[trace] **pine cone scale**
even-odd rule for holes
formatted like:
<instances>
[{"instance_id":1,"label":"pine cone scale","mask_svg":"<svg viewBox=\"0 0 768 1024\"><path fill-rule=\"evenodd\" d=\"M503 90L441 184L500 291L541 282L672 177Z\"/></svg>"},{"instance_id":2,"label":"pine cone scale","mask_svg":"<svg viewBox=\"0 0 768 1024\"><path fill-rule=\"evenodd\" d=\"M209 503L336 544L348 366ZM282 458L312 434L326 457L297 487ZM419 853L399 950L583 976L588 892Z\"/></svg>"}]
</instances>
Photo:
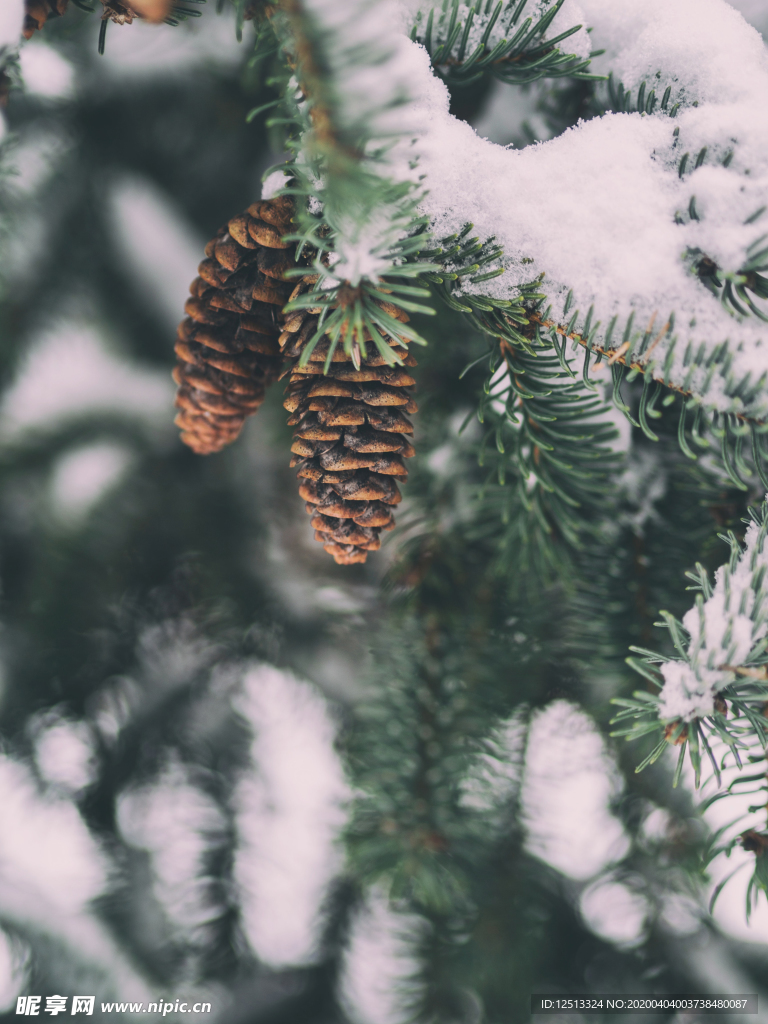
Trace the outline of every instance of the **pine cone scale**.
<instances>
[{"instance_id":1,"label":"pine cone scale","mask_svg":"<svg viewBox=\"0 0 768 1024\"><path fill-rule=\"evenodd\" d=\"M283 241L279 231L275 228L265 223L253 219L249 221L248 230L251 239L259 245L270 248L281 249L286 249L291 247L292 243Z\"/></svg>"},{"instance_id":2,"label":"pine cone scale","mask_svg":"<svg viewBox=\"0 0 768 1024\"><path fill-rule=\"evenodd\" d=\"M241 214L231 219L228 223L228 230L230 235L240 246L250 249L254 249L258 247L258 243L253 240L250 235L248 229L249 218L247 214Z\"/></svg>"}]
</instances>

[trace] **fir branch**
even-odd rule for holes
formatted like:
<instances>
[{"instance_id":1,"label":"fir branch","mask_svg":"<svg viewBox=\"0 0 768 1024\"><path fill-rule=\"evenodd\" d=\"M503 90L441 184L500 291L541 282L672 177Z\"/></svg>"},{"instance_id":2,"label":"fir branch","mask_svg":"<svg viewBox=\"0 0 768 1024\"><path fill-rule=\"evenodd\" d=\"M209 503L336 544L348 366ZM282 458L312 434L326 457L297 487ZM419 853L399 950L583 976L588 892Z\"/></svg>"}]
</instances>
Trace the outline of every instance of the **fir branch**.
<instances>
[{"instance_id":1,"label":"fir branch","mask_svg":"<svg viewBox=\"0 0 768 1024\"><path fill-rule=\"evenodd\" d=\"M441 239L439 248L422 254L443 264L438 274L425 274L448 307L462 314L478 333L492 339L488 353L466 366L462 376L478 363L487 361L488 367L476 416L485 429L478 451L479 464L490 469L480 489L474 529L483 535L503 529L497 556L498 568L509 569L512 560L520 566L535 566L540 576L548 576L563 564L563 548L580 549L585 534L597 530L595 513L604 503L610 473L619 461L608 446L616 431L600 417L606 407L570 370L555 333L542 332L531 316L546 296L539 292L540 278L523 287L515 300L492 298L469 289L504 273L503 252L492 237L483 242L471 234L472 224L467 224L460 234Z\"/></svg>"},{"instance_id":2,"label":"fir branch","mask_svg":"<svg viewBox=\"0 0 768 1024\"><path fill-rule=\"evenodd\" d=\"M672 86L668 85L659 95L653 86L649 86L645 80L641 81L635 94L633 90L614 78L610 71L603 87L597 87L597 96L595 102L596 112L604 113L611 111L622 113L638 112L647 114L664 113L674 118L681 107L686 104L685 90L679 90L673 98L672 93Z\"/></svg>"},{"instance_id":3,"label":"fir branch","mask_svg":"<svg viewBox=\"0 0 768 1024\"><path fill-rule=\"evenodd\" d=\"M590 308L579 330L574 329L579 319L578 310L565 327L550 318L540 278L520 288L516 300L499 299L467 290L462 282L482 283L484 267L492 267L488 278L504 273L504 254L493 238L481 243L467 224L460 235L441 239L441 247L426 254L444 263L444 271L426 276L437 284L437 292L449 307L464 314L477 330L496 339L490 350L489 369L477 418L488 427L480 450L481 465L491 459L493 466L482 492L485 514L492 509L505 525L501 564L507 564L510 554L516 551L546 574L562 559L553 540L563 540L568 548L580 548L583 536L597 529L596 511L604 506L607 480L617 461L606 446L614 432L599 418L604 407L590 378L590 358L596 356L595 370L605 358L613 376L613 402L651 441L659 441L650 423L662 414L656 405L668 406L682 394L678 439L682 452L695 461L698 457L692 446L715 452L731 482L744 491L755 478L768 478L768 459L762 438L768 424L741 414L723 415L705 408L698 397L654 376L651 358L660 341L675 323L673 317L657 332L652 322L636 343L643 361L628 359L634 317L625 326L621 343L614 349L594 342L600 323ZM624 378L630 383L639 376L644 383L635 420L620 393ZM578 377L566 348L568 341L587 350ZM609 346L616 328L615 318L605 334ZM505 487L508 477L516 493ZM735 397L749 400L743 391ZM723 345L718 356L727 355Z\"/></svg>"},{"instance_id":4,"label":"fir branch","mask_svg":"<svg viewBox=\"0 0 768 1024\"><path fill-rule=\"evenodd\" d=\"M691 445L718 450L725 471L736 486L746 490L747 482L757 478L768 487L768 454L764 449L763 435L768 434L768 419L749 416L742 411L723 413L707 408L699 395L666 379L669 355L660 370L651 358L662 337L669 335L674 326L673 315L657 333L653 321L643 333L633 331L633 316L629 317L616 348L610 346L617 327L616 318L610 322L602 345L593 340L600 322L592 328L593 312L591 308L580 331L573 329L578 319L578 311L566 327L535 310L530 313L531 319L549 332L550 336L560 335L563 339L563 353L568 339L586 349L582 371L583 380L589 385L590 358L596 354L595 369L605 357L613 375L613 403L654 442L658 439L647 420L660 414L654 407L664 389L667 393L661 402L667 406L673 403L677 394L682 398L678 435L681 450L694 461L697 456ZM738 382L730 380L730 394L737 408L751 402L762 390L768 377L768 370L753 385L748 379ZM621 385L625 378L629 383L641 376L645 384L639 406L639 422L635 421L621 396ZM727 350L724 343L706 359L711 377L716 369L727 363ZM700 349L690 361L692 369L705 364L704 352ZM636 339L634 347L641 357L632 358L630 337ZM751 438L748 455L743 449L746 436ZM693 411L693 424L688 428L688 416ZM714 445L705 435L711 433Z\"/></svg>"},{"instance_id":5,"label":"fir branch","mask_svg":"<svg viewBox=\"0 0 768 1024\"><path fill-rule=\"evenodd\" d=\"M558 0L536 18L523 17L526 0L501 0L497 3L477 1L466 8L465 21L460 20L461 0L452 0L440 9L432 8L426 16L420 11L410 37L426 47L436 73L451 86L469 84L486 74L509 84L521 85L544 78L570 78L592 80L602 78L586 72L591 61L563 51L558 45L582 29L582 25L575 25L547 39L547 32L565 0Z\"/></svg>"},{"instance_id":6,"label":"fir branch","mask_svg":"<svg viewBox=\"0 0 768 1024\"><path fill-rule=\"evenodd\" d=\"M350 81L371 65L385 65L392 55L388 47L399 45L397 37L379 39L374 30L378 24L370 3L358 2L359 26L350 31L347 16L339 23L339 12L321 0L311 3L287 0L272 19L299 86L293 96L293 137L288 144L294 155L285 170L291 181L282 191L297 200L296 232L285 237L298 243L298 252L315 251L312 268L317 275L316 286L287 309L315 306L339 311L333 322L334 336L349 354L376 340L379 329L384 336L424 342L417 333L386 317L374 300L382 290L396 309L432 313L432 309L407 297L428 298L425 288L409 288L402 280L439 267L422 262L418 269L407 264L414 247L411 241L422 231L425 219L418 214L418 189L411 181L399 182L390 177L386 154L393 137L385 118L407 100L397 81L386 94L368 97L351 96Z\"/></svg>"},{"instance_id":7,"label":"fir branch","mask_svg":"<svg viewBox=\"0 0 768 1024\"><path fill-rule=\"evenodd\" d=\"M511 559L536 568L544 577L563 566L563 548L580 549L586 535L596 533L609 487L609 475L620 459L609 447L616 434L612 425L600 417L605 405L564 369L560 353L534 328L525 347L513 346L503 337L491 350L487 375L477 416L485 428L479 455L481 465L490 464L488 477L480 493L479 522L487 524L493 516L503 525L499 553L500 564L507 565Z\"/></svg>"},{"instance_id":8,"label":"fir branch","mask_svg":"<svg viewBox=\"0 0 768 1024\"><path fill-rule=\"evenodd\" d=\"M422 911L467 912L467 865L478 856L478 825L460 806L461 787L467 766L487 724L466 696L466 684L455 667L448 676L435 670L448 651L462 647L442 632L424 635L417 623L400 623L395 642L381 648L376 667L390 666L389 683L381 688L378 700L359 708L357 726L348 738L349 765L360 791L347 838L353 872L367 884L386 878L392 897L406 899ZM382 742L381 724L390 722L386 742Z\"/></svg>"},{"instance_id":9,"label":"fir branch","mask_svg":"<svg viewBox=\"0 0 768 1024\"><path fill-rule=\"evenodd\" d=\"M712 587L701 565L691 577L698 592L695 608L686 614L683 625L662 612L680 657L665 663L661 671L665 684L659 698L662 720L688 722L711 714L714 700L726 693L730 696L755 686L754 699L768 697L768 688L758 684L766 678L768 621L768 503L764 503L760 513L754 512L746 534L746 546L742 551L733 533L722 536L731 546L731 560L718 570L716 585ZM760 725L759 736L761 742L768 739L768 729ZM737 703L738 711L748 712Z\"/></svg>"},{"instance_id":10,"label":"fir branch","mask_svg":"<svg viewBox=\"0 0 768 1024\"><path fill-rule=\"evenodd\" d=\"M764 276L768 269L768 248L765 244L767 235L763 234L747 250L747 258L737 271L725 271L713 260L697 249L690 250L688 255L700 280L729 310L740 316L753 315L768 324L768 311L761 303L768 299L768 277ZM765 212L766 207L761 207L749 219L750 223L756 222ZM694 196L690 202L694 204Z\"/></svg>"},{"instance_id":11,"label":"fir branch","mask_svg":"<svg viewBox=\"0 0 768 1024\"><path fill-rule=\"evenodd\" d=\"M550 612L541 598L522 608L510 602L505 582L479 579L466 586L472 546L432 537L420 549L415 562L402 564L393 571L400 594L386 625L377 638L373 662L372 699L359 706L343 743L357 795L347 835L351 871L366 886L382 880L391 896L428 915L442 914L455 920L473 913L472 875L514 827L511 809L517 799L532 703L560 639L558 634L545 649L530 645L503 625L513 612L522 631ZM509 686L510 666L514 666L515 686Z\"/></svg>"},{"instance_id":12,"label":"fir branch","mask_svg":"<svg viewBox=\"0 0 768 1024\"><path fill-rule=\"evenodd\" d=\"M689 576L698 592L695 605L680 622L667 612L661 613L678 655L669 657L639 648L632 648L641 658L628 658L626 662L659 692L636 691L631 699L615 698L613 703L623 708L612 721L618 727L613 734L631 740L653 734L658 742L637 768L638 772L659 758L670 744L679 748L674 786L681 777L687 750L698 787L704 765L710 765L719 788L727 764L740 770L764 759L768 740L768 726L764 714L768 693L768 500L759 511L751 511L743 550L732 533L721 536L731 547L731 559L718 570L714 587L700 563ZM747 894L747 914L757 889L768 893L767 850L766 837L752 829L720 846L713 840L703 862L705 867L720 853L729 852L737 841L756 854L755 872ZM751 811L767 805L768 789L764 768L756 774L741 774L705 804L724 799L744 785L758 784L755 793L761 794Z\"/></svg>"}]
</instances>

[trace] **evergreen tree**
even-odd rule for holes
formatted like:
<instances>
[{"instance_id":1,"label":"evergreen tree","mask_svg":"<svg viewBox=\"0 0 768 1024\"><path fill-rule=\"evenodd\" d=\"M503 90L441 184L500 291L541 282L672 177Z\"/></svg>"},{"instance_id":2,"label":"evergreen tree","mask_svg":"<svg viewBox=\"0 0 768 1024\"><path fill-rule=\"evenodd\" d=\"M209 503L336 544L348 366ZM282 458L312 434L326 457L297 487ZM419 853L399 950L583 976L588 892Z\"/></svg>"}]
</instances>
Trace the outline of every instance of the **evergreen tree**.
<instances>
[{"instance_id":1,"label":"evergreen tree","mask_svg":"<svg viewBox=\"0 0 768 1024\"><path fill-rule=\"evenodd\" d=\"M768 893L765 759L768 649L768 331L766 53L763 41L725 1L478 0L477 4L308 0L197 6L198 0L13 0L0 14L6 131L2 149L2 355L0 555L3 678L0 768L0 996L9 1019L26 995L96 995L95 1017L132 1016L126 1003L207 1003L222 1022L526 1022L532 993L766 992L765 947L732 938L711 914L742 899L730 867L746 876L746 917ZM492 110L505 108L508 147L481 137ZM175 338L178 439L172 431L173 320L184 316ZM200 263L186 302L175 281ZM542 1019L592 1021L588 1010Z\"/></svg>"}]
</instances>

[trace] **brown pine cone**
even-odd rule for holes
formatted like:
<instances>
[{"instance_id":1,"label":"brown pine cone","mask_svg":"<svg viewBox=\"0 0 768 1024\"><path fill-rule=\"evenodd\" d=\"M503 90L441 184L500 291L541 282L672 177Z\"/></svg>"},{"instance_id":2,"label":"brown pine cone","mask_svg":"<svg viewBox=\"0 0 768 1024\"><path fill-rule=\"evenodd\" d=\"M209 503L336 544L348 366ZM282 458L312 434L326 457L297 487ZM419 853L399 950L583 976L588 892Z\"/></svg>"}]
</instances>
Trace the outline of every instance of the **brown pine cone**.
<instances>
[{"instance_id":1,"label":"brown pine cone","mask_svg":"<svg viewBox=\"0 0 768 1024\"><path fill-rule=\"evenodd\" d=\"M209 454L219 450L237 438L246 417L256 412L264 398L266 387L279 378L282 362L278 340L282 327L282 309L293 287L284 281L285 271L296 266L293 243L283 242L281 236L289 232L293 206L288 196L258 202L230 221L206 247L206 259L199 265L199 277L192 283L185 310L188 315L179 326L176 347L178 362L173 375L179 388L175 404L181 409L174 422L182 429L181 439L198 454Z\"/></svg>"},{"instance_id":2,"label":"brown pine cone","mask_svg":"<svg viewBox=\"0 0 768 1024\"><path fill-rule=\"evenodd\" d=\"M33 35L34 31L42 29L48 19L53 17L62 16L66 11L68 4L68 0L25 0L25 17L23 25L23 35L27 40Z\"/></svg>"},{"instance_id":3,"label":"brown pine cone","mask_svg":"<svg viewBox=\"0 0 768 1024\"><path fill-rule=\"evenodd\" d=\"M368 552L380 548L380 531L394 528L392 508L402 500L397 481L408 478L403 460L416 454L408 438L414 430L405 413L415 413L418 409L410 393L415 382L406 368L417 364L407 349L407 339L384 337L385 342L402 358L403 366L390 366L367 334L366 358L360 358L358 369L339 343L326 376L322 372L331 342L326 336L314 348L305 367L298 366L298 357L316 332L318 323L317 310L289 314L280 341L284 355L294 360L283 405L292 414L287 423L295 427L291 466L298 466L299 493L305 500L316 538L340 565L365 562ZM403 323L408 316L390 303L380 304ZM293 297L307 285L298 285Z\"/></svg>"}]
</instances>

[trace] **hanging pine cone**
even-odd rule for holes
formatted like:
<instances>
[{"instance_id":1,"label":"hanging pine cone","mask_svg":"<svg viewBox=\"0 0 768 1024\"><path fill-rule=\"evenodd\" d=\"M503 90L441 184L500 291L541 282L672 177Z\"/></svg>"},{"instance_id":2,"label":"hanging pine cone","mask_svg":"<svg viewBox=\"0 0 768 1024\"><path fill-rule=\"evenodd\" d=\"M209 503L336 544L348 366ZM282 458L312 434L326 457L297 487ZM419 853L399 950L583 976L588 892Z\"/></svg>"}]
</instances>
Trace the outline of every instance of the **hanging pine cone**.
<instances>
[{"instance_id":1,"label":"hanging pine cone","mask_svg":"<svg viewBox=\"0 0 768 1024\"><path fill-rule=\"evenodd\" d=\"M53 17L62 16L66 11L68 4L68 0L25 0L25 16L23 26L23 35L27 40L33 35L34 31L42 29L48 19Z\"/></svg>"},{"instance_id":2,"label":"hanging pine cone","mask_svg":"<svg viewBox=\"0 0 768 1024\"><path fill-rule=\"evenodd\" d=\"M367 334L367 355L355 364L339 343L326 375L322 371L331 343L326 336L315 346L305 366L298 366L298 358L318 328L318 311L311 308L290 316L279 339L284 355L294 360L283 406L292 414L287 423L295 426L291 466L298 466L299 493L305 500L316 538L340 565L366 561L368 552L380 548L380 530L394 528L392 508L402 500L396 481L408 478L403 460L416 454L408 438L414 429L405 414L418 411L410 391L415 382L405 368L417 365L404 339L383 338L400 355L405 366L390 366ZM405 323L407 315L390 303L379 303L386 312ZM305 279L290 298L308 287Z\"/></svg>"},{"instance_id":3,"label":"hanging pine cone","mask_svg":"<svg viewBox=\"0 0 768 1024\"><path fill-rule=\"evenodd\" d=\"M181 409L174 422L182 429L181 439L200 455L218 451L237 437L247 416L256 412L264 398L266 387L279 378L282 362L278 340L282 327L281 311L293 287L284 281L285 271L296 266L293 244L281 241L289 229L294 206L288 196L255 203L228 223L206 247L206 258L199 266L199 276L190 286L191 296L184 307L188 315L179 326L176 347L178 362L173 375L179 388L175 404Z\"/></svg>"}]
</instances>

